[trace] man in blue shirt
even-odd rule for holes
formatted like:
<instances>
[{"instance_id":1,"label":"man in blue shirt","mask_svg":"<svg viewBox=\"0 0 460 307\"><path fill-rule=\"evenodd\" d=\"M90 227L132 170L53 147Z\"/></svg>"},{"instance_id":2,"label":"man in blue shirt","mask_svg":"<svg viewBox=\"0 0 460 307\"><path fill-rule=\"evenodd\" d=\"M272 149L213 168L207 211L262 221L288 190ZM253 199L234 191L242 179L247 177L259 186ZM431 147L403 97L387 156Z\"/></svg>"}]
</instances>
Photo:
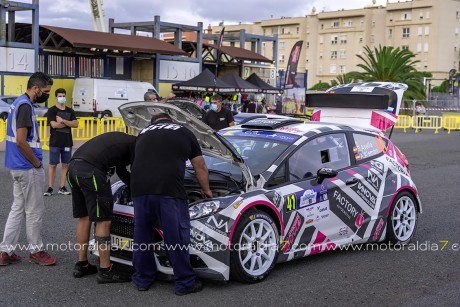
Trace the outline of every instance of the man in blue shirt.
<instances>
[{"instance_id":1,"label":"man in blue shirt","mask_svg":"<svg viewBox=\"0 0 460 307\"><path fill-rule=\"evenodd\" d=\"M10 169L13 180L13 194L14 200L4 230L3 240L0 244L0 265L8 265L20 261L21 257L14 252L15 247L19 238L24 216L26 220L26 230L30 253L29 262L47 266L56 264L56 260L49 255L44 249L41 233L43 216L45 211L43 195L43 190L45 183L45 174L42 164L42 152L38 130L38 124L32 103L42 103L48 99L53 80L44 73L36 72L28 80L26 93L18 97L11 105L8 116L5 158L5 167Z\"/></svg>"}]
</instances>

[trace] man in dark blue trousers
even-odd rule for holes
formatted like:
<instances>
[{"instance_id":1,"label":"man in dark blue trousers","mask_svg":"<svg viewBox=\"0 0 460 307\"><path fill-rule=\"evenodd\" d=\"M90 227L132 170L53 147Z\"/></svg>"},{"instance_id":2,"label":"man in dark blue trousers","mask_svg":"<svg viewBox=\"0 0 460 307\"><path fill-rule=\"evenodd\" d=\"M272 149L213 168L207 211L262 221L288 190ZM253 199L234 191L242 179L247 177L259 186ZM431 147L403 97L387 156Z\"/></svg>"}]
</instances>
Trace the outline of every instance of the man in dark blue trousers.
<instances>
[{"instance_id":1,"label":"man in dark blue trousers","mask_svg":"<svg viewBox=\"0 0 460 307\"><path fill-rule=\"evenodd\" d=\"M201 291L202 285L200 281L196 280L196 275L190 263L188 247L190 243L190 220L184 185L184 178L186 161L190 160L194 168L196 177L201 187L204 197L212 197L212 193L209 187L207 168L198 141L191 131L181 125L173 123L171 118L166 113L159 113L153 117L150 126L141 131L136 141L134 159L131 170L131 195L134 203L135 219L133 254L133 262L135 270L132 280L140 291L145 291L154 283L157 270L153 251L154 235L154 227L159 219L162 227L166 252L174 270L175 290L176 295L183 295Z\"/></svg>"}]
</instances>

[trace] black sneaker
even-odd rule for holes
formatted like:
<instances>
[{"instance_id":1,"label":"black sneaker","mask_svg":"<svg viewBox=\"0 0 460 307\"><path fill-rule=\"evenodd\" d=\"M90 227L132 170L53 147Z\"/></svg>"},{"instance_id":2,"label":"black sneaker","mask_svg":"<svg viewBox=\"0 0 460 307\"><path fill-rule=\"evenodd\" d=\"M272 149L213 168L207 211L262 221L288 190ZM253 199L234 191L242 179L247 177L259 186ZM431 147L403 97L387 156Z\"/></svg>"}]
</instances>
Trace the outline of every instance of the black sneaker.
<instances>
[{"instance_id":1,"label":"black sneaker","mask_svg":"<svg viewBox=\"0 0 460 307\"><path fill-rule=\"evenodd\" d=\"M117 270L112 267L114 265L111 265L109 271L105 271L99 270L97 278L97 283L99 284L112 283L120 283L127 282L131 281L131 280L130 276Z\"/></svg>"},{"instance_id":2,"label":"black sneaker","mask_svg":"<svg viewBox=\"0 0 460 307\"><path fill-rule=\"evenodd\" d=\"M63 187L61 187L58 192L60 194L66 195L70 195L71 193L71 192L67 190L65 186Z\"/></svg>"},{"instance_id":3,"label":"black sneaker","mask_svg":"<svg viewBox=\"0 0 460 307\"><path fill-rule=\"evenodd\" d=\"M77 262L74 267L73 276L76 278L80 278L89 275L95 274L98 272L97 267L89 263L88 264L84 266L78 262Z\"/></svg>"},{"instance_id":4,"label":"black sneaker","mask_svg":"<svg viewBox=\"0 0 460 307\"><path fill-rule=\"evenodd\" d=\"M180 292L176 291L175 292L176 295L181 296L189 294L196 293L202 291L203 287L202 282L198 280L196 280L193 288L189 290L184 292Z\"/></svg>"},{"instance_id":5,"label":"black sneaker","mask_svg":"<svg viewBox=\"0 0 460 307\"><path fill-rule=\"evenodd\" d=\"M44 196L51 196L53 193L53 188L49 187L45 193L44 191Z\"/></svg>"}]
</instances>

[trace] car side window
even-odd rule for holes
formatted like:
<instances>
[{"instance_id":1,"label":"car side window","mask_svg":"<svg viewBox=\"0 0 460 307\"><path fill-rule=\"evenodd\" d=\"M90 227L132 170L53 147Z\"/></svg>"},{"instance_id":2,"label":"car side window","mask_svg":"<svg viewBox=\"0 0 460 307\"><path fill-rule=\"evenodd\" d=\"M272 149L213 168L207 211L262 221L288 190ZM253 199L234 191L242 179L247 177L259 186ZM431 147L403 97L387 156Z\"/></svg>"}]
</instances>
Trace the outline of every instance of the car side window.
<instances>
[{"instance_id":1,"label":"car side window","mask_svg":"<svg viewBox=\"0 0 460 307\"><path fill-rule=\"evenodd\" d=\"M386 149L387 143L381 136L363 134L357 133L353 133L353 137L355 145L354 150L355 157L357 161L362 160L382 154Z\"/></svg>"},{"instance_id":2,"label":"car side window","mask_svg":"<svg viewBox=\"0 0 460 307\"><path fill-rule=\"evenodd\" d=\"M289 159L289 172L290 180L295 180L314 177L320 168L330 168L336 170L350 166L350 158L345 133L337 133L335 134L330 134L317 137L306 143L293 154Z\"/></svg>"},{"instance_id":3,"label":"car side window","mask_svg":"<svg viewBox=\"0 0 460 307\"><path fill-rule=\"evenodd\" d=\"M282 184L286 182L286 170L285 172L286 167L286 163L283 163L282 165L277 168L277 169L266 183L266 187L270 187L275 186Z\"/></svg>"}]
</instances>

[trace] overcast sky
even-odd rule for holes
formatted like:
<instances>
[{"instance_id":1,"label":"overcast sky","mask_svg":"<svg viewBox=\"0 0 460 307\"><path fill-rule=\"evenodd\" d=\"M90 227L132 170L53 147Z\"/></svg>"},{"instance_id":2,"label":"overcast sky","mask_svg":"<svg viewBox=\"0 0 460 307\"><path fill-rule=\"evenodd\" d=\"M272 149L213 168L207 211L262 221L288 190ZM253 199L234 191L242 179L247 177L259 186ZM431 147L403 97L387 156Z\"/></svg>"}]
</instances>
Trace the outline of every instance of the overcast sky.
<instances>
[{"instance_id":1,"label":"overcast sky","mask_svg":"<svg viewBox=\"0 0 460 307\"><path fill-rule=\"evenodd\" d=\"M372 0L283 0L279 1L267 0L157 0L103 0L103 9L105 13L105 21L107 26L108 18L114 18L116 22L151 21L155 15L159 15L162 21L191 25L195 25L201 21L205 29L210 24L214 26L223 20L225 24L235 24L239 22L245 23L271 18L279 18L283 16L290 17L300 17L310 13L314 6L317 12L343 9L358 9L372 4ZM40 0L40 24L92 30L93 26L90 8L89 0ZM388 0L376 0L376 5L384 5ZM30 18L30 14L18 16L18 19ZM30 0L15 0L19 2L33 2Z\"/></svg>"}]
</instances>

